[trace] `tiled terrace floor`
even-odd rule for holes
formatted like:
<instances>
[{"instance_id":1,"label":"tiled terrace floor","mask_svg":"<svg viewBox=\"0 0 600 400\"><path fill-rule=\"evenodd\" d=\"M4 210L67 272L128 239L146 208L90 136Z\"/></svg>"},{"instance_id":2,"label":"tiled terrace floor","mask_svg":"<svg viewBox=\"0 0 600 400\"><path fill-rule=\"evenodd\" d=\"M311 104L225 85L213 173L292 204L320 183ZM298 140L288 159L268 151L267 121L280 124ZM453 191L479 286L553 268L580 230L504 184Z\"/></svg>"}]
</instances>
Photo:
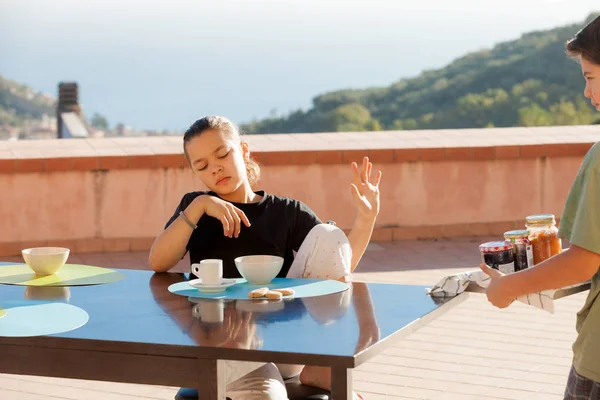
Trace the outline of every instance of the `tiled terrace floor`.
<instances>
[{"instance_id":1,"label":"tiled terrace floor","mask_svg":"<svg viewBox=\"0 0 600 400\"><path fill-rule=\"evenodd\" d=\"M495 310L486 301L484 295L472 294L465 301L422 329L408 336L394 347L358 368L354 374L355 388L369 400L438 399L484 400L491 399L560 400L562 396L571 360L571 344L575 337L574 324L575 314L583 303L586 293L581 293L557 301L555 315L516 303L507 310ZM372 244L358 269L355 279L363 281L431 285L444 275L477 267L479 259L477 247L483 238L442 241L427 241ZM0 400L87 399L91 400L172 399L177 388L96 382L0 374ZM147 268L146 253L73 254L69 261L110 267L139 269ZM185 261L179 265L185 269ZM22 261L17 259L3 261Z\"/></svg>"}]
</instances>

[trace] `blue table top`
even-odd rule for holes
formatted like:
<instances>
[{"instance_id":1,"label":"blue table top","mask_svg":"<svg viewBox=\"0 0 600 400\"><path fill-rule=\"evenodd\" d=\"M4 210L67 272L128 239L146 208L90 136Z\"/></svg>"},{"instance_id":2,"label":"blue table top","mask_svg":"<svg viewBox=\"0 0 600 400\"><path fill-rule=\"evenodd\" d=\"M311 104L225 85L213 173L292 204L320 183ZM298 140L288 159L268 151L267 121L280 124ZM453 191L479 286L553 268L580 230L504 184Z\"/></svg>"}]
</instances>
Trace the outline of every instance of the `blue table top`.
<instances>
[{"instance_id":1,"label":"blue table top","mask_svg":"<svg viewBox=\"0 0 600 400\"><path fill-rule=\"evenodd\" d=\"M89 321L81 327L68 332L50 335L54 337L166 345L253 350L354 358L357 354L403 330L425 317L435 315L447 300L436 300L427 295L424 286L365 283L354 282L349 290L329 295L288 300L255 302L248 300L221 300L189 298L171 293L167 289L170 285L190 278L188 274L174 273L154 273L149 271L119 270L126 276L122 281L108 284L68 288L68 294L58 290L54 299L46 293L40 293L40 298L57 302L66 302L85 310L89 316ZM2 285L0 289L0 303L24 300L26 287ZM27 299L36 299L36 294L29 289Z\"/></svg>"}]
</instances>

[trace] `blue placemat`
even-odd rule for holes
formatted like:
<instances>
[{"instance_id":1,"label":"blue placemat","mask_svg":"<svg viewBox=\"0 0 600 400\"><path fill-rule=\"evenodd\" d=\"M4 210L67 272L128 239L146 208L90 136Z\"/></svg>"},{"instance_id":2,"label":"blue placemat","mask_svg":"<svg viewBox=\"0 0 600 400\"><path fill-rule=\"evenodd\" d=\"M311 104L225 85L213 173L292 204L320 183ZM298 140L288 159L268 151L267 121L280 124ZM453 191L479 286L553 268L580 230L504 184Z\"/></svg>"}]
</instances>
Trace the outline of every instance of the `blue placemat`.
<instances>
[{"instance_id":1,"label":"blue placemat","mask_svg":"<svg viewBox=\"0 0 600 400\"><path fill-rule=\"evenodd\" d=\"M188 297L241 300L248 300L248 293L256 288L266 287L273 289L292 288L295 292L294 296L284 296L284 298L293 298L313 297L327 295L344 291L348 289L350 284L332 280L288 278L275 278L269 285L252 285L243 279L235 279L239 283L230 287L223 292L217 293L205 293L189 285L187 281L174 284L167 289L172 293Z\"/></svg>"},{"instance_id":2,"label":"blue placemat","mask_svg":"<svg viewBox=\"0 0 600 400\"><path fill-rule=\"evenodd\" d=\"M80 308L69 304L37 301L18 300L20 301L6 301L0 303L0 307L6 311L6 315L0 320L0 337L24 337L48 335L67 332L78 328L86 324L89 319L87 312Z\"/></svg>"}]
</instances>

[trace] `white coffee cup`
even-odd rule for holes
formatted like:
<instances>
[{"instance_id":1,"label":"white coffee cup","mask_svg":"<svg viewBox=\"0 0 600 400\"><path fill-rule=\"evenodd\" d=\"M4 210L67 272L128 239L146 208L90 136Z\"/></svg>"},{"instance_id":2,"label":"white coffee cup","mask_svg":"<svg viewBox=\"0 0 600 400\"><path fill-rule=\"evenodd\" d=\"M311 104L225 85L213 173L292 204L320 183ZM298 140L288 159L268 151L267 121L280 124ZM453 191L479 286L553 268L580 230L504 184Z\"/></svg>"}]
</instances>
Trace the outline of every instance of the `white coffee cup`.
<instances>
[{"instance_id":1,"label":"white coffee cup","mask_svg":"<svg viewBox=\"0 0 600 400\"><path fill-rule=\"evenodd\" d=\"M212 285L217 285L222 283L223 271L222 260L218 259L206 259L201 261L199 263L192 264L192 271L197 277L201 279L203 284Z\"/></svg>"}]
</instances>

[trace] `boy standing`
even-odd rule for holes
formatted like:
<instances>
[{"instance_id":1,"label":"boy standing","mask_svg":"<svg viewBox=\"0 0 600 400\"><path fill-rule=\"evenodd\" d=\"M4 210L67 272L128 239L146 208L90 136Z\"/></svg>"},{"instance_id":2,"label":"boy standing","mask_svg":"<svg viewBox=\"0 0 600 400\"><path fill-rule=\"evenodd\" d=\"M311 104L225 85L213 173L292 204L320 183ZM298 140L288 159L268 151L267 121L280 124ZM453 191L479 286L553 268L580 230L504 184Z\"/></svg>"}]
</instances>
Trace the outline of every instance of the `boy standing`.
<instances>
[{"instance_id":1,"label":"boy standing","mask_svg":"<svg viewBox=\"0 0 600 400\"><path fill-rule=\"evenodd\" d=\"M482 263L481 269L492 278L486 292L488 300L495 306L501 308L508 307L518 296L550 289L557 289L586 281L592 279L591 289L583 307L577 315L576 329L579 334L573 346L573 363L564 396L564 400L593 400L600 399L600 200L600 143L596 143L586 155L576 178L570 190L560 222L559 237L569 240L571 248L529 269L506 276ZM584 96L591 100L593 106L600 111L600 17L597 17L580 31L566 45L567 54L579 62L586 82Z\"/></svg>"}]
</instances>

